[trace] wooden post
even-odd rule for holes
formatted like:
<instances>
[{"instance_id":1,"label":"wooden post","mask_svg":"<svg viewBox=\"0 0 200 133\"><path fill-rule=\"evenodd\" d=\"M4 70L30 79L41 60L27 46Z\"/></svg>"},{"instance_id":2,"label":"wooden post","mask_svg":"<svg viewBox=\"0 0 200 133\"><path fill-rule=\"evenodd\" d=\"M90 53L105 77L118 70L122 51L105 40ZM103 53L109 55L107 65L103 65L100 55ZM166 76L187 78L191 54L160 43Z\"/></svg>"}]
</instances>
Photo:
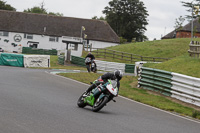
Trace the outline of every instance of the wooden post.
<instances>
[{"instance_id":1,"label":"wooden post","mask_svg":"<svg viewBox=\"0 0 200 133\"><path fill-rule=\"evenodd\" d=\"M106 58L106 50L105 48L104 58Z\"/></svg>"},{"instance_id":2,"label":"wooden post","mask_svg":"<svg viewBox=\"0 0 200 133\"><path fill-rule=\"evenodd\" d=\"M113 58L114 60L115 51L113 51Z\"/></svg>"},{"instance_id":3,"label":"wooden post","mask_svg":"<svg viewBox=\"0 0 200 133\"><path fill-rule=\"evenodd\" d=\"M131 54L131 64L132 62L132 58L133 54Z\"/></svg>"}]
</instances>

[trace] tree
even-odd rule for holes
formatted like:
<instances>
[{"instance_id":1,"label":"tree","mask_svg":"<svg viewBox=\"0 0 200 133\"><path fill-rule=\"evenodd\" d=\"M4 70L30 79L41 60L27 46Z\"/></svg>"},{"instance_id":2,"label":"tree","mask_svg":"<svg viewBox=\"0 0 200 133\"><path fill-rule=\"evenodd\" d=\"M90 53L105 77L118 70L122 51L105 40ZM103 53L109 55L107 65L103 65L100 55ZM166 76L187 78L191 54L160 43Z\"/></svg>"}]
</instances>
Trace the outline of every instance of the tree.
<instances>
[{"instance_id":1,"label":"tree","mask_svg":"<svg viewBox=\"0 0 200 133\"><path fill-rule=\"evenodd\" d=\"M143 41L144 38L148 38L145 36L144 35L145 30L146 32L146 27L144 27L148 24L147 20L148 14L144 5L140 0L113 0L109 2L109 6L105 7L104 11L102 12L106 15L106 19L107 21L113 29L118 35L119 36L125 38L129 42L133 41L132 40L132 38L136 38L136 41Z\"/></svg>"},{"instance_id":2,"label":"tree","mask_svg":"<svg viewBox=\"0 0 200 133\"><path fill-rule=\"evenodd\" d=\"M186 18L191 19L192 17L192 15L194 19L195 18L199 16L200 15L196 15L193 10L193 15L192 14L192 10L194 9L191 9L195 6L199 6L200 4L200 0L194 0L191 2L187 2L181 1L182 4L184 4L182 5L186 7L188 12L190 12L190 15L186 15Z\"/></svg>"},{"instance_id":3,"label":"tree","mask_svg":"<svg viewBox=\"0 0 200 133\"><path fill-rule=\"evenodd\" d=\"M101 16L99 19L97 16L93 16L95 17L92 17L92 19L101 20L106 21L105 17Z\"/></svg>"},{"instance_id":4,"label":"tree","mask_svg":"<svg viewBox=\"0 0 200 133\"><path fill-rule=\"evenodd\" d=\"M43 1L40 5L41 6L34 6L33 8L29 8L26 10L23 11L25 12L34 13L47 14L57 16L63 16L63 14L62 13L58 13L50 12L48 14L47 9L44 8L45 5Z\"/></svg>"},{"instance_id":5,"label":"tree","mask_svg":"<svg viewBox=\"0 0 200 133\"><path fill-rule=\"evenodd\" d=\"M47 14L57 16L63 16L63 14L62 13L58 13L50 12Z\"/></svg>"},{"instance_id":6,"label":"tree","mask_svg":"<svg viewBox=\"0 0 200 133\"><path fill-rule=\"evenodd\" d=\"M0 0L0 9L3 10L7 10L16 11L16 9L10 5L8 4L6 4L6 2L2 0Z\"/></svg>"},{"instance_id":7,"label":"tree","mask_svg":"<svg viewBox=\"0 0 200 133\"><path fill-rule=\"evenodd\" d=\"M24 12L33 13L47 14L47 11L42 9L41 7L36 6L34 7L29 9L29 7L26 11L25 9Z\"/></svg>"},{"instance_id":8,"label":"tree","mask_svg":"<svg viewBox=\"0 0 200 133\"><path fill-rule=\"evenodd\" d=\"M184 19L181 15L178 19L177 17L175 21L175 27L174 25L175 30L178 30L176 31L181 30L182 26L183 22L184 24L185 19L185 17Z\"/></svg>"}]
</instances>

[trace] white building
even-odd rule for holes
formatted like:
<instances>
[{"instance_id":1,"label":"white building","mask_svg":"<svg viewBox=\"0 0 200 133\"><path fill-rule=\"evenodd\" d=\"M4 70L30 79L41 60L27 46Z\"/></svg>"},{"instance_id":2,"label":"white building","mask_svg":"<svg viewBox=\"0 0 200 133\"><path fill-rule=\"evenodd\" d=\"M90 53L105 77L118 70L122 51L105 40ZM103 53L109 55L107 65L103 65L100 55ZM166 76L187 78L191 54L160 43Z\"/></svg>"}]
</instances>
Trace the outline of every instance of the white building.
<instances>
[{"instance_id":1,"label":"white building","mask_svg":"<svg viewBox=\"0 0 200 133\"><path fill-rule=\"evenodd\" d=\"M45 49L55 49L59 51L59 53L71 49L72 55L81 56L83 47L83 42L84 42L85 46L95 48L103 48L111 46L119 45L119 38L109 25L109 24L104 21L98 20L63 17L49 15L28 13L17 12L0 10L0 47L4 49L4 51L11 52L19 52L22 47L31 47ZM83 41L81 37L87 34L87 38Z\"/></svg>"}]
</instances>

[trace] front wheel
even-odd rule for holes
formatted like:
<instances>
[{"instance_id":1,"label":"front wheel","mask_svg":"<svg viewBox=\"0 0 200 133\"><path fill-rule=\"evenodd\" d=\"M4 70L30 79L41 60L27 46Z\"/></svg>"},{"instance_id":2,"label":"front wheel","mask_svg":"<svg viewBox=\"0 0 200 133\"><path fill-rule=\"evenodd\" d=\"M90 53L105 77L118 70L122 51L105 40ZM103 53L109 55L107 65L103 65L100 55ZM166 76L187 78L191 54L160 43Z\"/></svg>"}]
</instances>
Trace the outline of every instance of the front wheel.
<instances>
[{"instance_id":1,"label":"front wheel","mask_svg":"<svg viewBox=\"0 0 200 133\"><path fill-rule=\"evenodd\" d=\"M86 93L83 93L79 98L77 102L77 105L81 108L83 108L88 104L84 103L84 97L82 96Z\"/></svg>"},{"instance_id":2,"label":"front wheel","mask_svg":"<svg viewBox=\"0 0 200 133\"><path fill-rule=\"evenodd\" d=\"M108 97L104 96L106 97L104 97L101 99L99 100L98 98L92 108L92 111L97 112L103 108L106 104L108 101Z\"/></svg>"}]
</instances>

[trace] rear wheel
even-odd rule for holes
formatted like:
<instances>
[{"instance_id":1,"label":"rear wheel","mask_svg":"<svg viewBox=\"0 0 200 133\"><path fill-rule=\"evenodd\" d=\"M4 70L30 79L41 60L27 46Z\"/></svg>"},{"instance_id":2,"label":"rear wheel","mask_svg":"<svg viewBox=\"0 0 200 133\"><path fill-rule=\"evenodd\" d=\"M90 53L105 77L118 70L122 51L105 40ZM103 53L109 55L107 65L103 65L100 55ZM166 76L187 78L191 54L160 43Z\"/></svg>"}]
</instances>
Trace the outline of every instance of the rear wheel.
<instances>
[{"instance_id":1,"label":"rear wheel","mask_svg":"<svg viewBox=\"0 0 200 133\"><path fill-rule=\"evenodd\" d=\"M86 93L83 93L79 98L77 102L77 105L81 108L83 108L88 104L84 103L84 97L82 96Z\"/></svg>"},{"instance_id":2,"label":"rear wheel","mask_svg":"<svg viewBox=\"0 0 200 133\"><path fill-rule=\"evenodd\" d=\"M104 97L101 99L99 100L98 98L92 108L92 111L97 112L103 108L106 104L108 101L108 97L104 96L106 97Z\"/></svg>"}]
</instances>

